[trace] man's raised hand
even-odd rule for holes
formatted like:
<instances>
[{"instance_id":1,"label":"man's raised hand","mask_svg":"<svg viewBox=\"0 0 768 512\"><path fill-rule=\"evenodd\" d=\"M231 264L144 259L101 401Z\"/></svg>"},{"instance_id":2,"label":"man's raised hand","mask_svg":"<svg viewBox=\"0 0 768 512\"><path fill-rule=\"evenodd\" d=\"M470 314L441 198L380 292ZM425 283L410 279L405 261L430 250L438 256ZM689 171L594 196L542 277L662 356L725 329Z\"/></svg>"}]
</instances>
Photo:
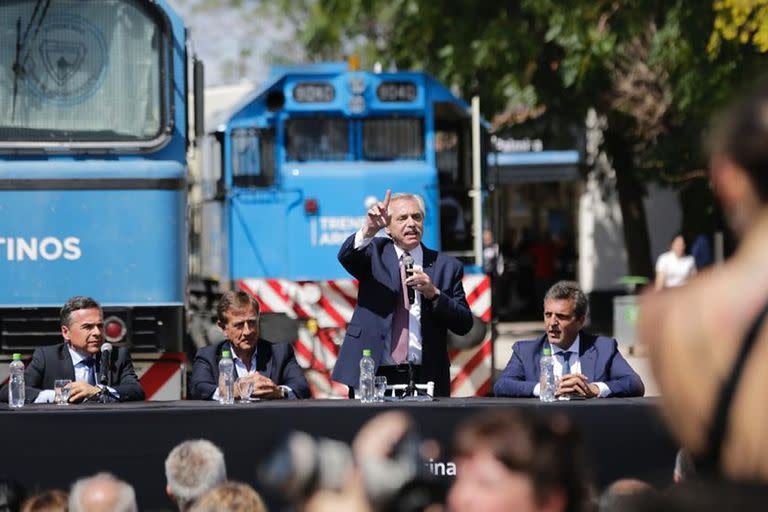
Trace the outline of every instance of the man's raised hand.
<instances>
[{"instance_id":1,"label":"man's raised hand","mask_svg":"<svg viewBox=\"0 0 768 512\"><path fill-rule=\"evenodd\" d=\"M389 225L390 217L388 210L391 197L391 190L387 189L384 200L383 202L378 202L371 206L367 212L366 220L364 228L364 233L365 238L371 238L381 229Z\"/></svg>"}]
</instances>

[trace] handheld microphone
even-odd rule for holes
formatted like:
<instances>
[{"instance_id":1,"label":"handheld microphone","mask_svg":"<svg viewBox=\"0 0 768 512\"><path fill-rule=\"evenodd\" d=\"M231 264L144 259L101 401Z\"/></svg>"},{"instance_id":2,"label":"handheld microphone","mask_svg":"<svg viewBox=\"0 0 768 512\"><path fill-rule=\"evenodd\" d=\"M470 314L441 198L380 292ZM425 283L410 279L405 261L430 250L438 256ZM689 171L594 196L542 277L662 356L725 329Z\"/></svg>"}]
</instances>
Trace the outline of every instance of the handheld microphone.
<instances>
[{"instance_id":1,"label":"handheld microphone","mask_svg":"<svg viewBox=\"0 0 768 512\"><path fill-rule=\"evenodd\" d=\"M104 342L100 347L101 352L99 372L98 382L103 385L110 385L109 378L109 369L111 358L111 353L113 348L112 344L108 342Z\"/></svg>"},{"instance_id":2,"label":"handheld microphone","mask_svg":"<svg viewBox=\"0 0 768 512\"><path fill-rule=\"evenodd\" d=\"M406 279L407 278L413 275L415 259L410 255L406 254L403 258L403 263L406 275ZM413 305L415 301L415 290L411 286L407 286L407 291L409 303L411 305Z\"/></svg>"}]
</instances>

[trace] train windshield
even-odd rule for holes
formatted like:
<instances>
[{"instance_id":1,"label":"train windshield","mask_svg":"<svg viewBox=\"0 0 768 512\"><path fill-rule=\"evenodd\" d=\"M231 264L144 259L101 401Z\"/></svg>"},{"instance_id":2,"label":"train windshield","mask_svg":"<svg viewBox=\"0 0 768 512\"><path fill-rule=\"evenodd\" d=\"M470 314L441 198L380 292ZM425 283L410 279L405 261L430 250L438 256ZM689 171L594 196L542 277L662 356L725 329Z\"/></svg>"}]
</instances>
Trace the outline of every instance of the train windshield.
<instances>
[{"instance_id":1,"label":"train windshield","mask_svg":"<svg viewBox=\"0 0 768 512\"><path fill-rule=\"evenodd\" d=\"M422 119L414 118L371 118L363 121L363 155L365 159L370 160L424 159L424 124Z\"/></svg>"},{"instance_id":2,"label":"train windshield","mask_svg":"<svg viewBox=\"0 0 768 512\"><path fill-rule=\"evenodd\" d=\"M349 134L348 123L345 119L313 117L314 118L296 118L288 120L285 124L285 132L286 158L290 161L325 160L346 160L349 155Z\"/></svg>"},{"instance_id":3,"label":"train windshield","mask_svg":"<svg viewBox=\"0 0 768 512\"><path fill-rule=\"evenodd\" d=\"M0 3L0 141L45 143L70 142L150 141L164 133L166 120L161 73L167 48L162 22L139 0L6 0Z\"/></svg>"}]
</instances>

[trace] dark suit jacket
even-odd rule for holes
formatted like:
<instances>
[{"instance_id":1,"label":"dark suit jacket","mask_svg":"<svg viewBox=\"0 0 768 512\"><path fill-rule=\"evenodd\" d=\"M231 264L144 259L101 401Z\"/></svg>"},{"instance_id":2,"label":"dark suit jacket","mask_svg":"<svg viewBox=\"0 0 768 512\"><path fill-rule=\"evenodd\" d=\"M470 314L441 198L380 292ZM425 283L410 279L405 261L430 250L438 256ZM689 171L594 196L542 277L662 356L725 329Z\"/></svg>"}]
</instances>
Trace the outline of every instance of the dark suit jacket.
<instances>
[{"instance_id":1,"label":"dark suit jacket","mask_svg":"<svg viewBox=\"0 0 768 512\"><path fill-rule=\"evenodd\" d=\"M257 359L256 364L256 369L260 374L269 378L277 385L284 385L290 387L298 398L308 398L310 394L309 386L302 369L296 361L292 346L288 344L275 344L259 338L256 348ZM229 350L232 354L232 347L227 339L216 344L201 348L197 351L193 365L190 387L190 398L195 399L208 400L212 398L218 386L219 374L218 364L223 350ZM233 368L234 378L237 379L237 371Z\"/></svg>"},{"instance_id":2,"label":"dark suit jacket","mask_svg":"<svg viewBox=\"0 0 768 512\"><path fill-rule=\"evenodd\" d=\"M26 401L32 403L42 390L54 388L54 381L58 379L75 379L74 367L66 342L56 345L35 348L31 362L25 370ZM110 369L111 387L118 392L120 401L129 401L144 400L145 395L137 377L127 348L123 347L111 352ZM7 390L5 386L0 393L0 400L8 401ZM97 376L99 372L99 354L96 358L97 365L95 369Z\"/></svg>"},{"instance_id":3,"label":"dark suit jacket","mask_svg":"<svg viewBox=\"0 0 768 512\"><path fill-rule=\"evenodd\" d=\"M354 388L359 385L359 362L364 349L370 349L377 368L385 357L384 353L391 337L391 326L393 313L401 287L399 266L393 242L390 238L375 237L364 249L354 250L354 234L345 241L337 256L342 266L359 281L358 302L350 322L331 378ZM447 397L450 393L449 360L447 350L447 328L459 335L466 334L472 328L473 318L466 299L462 283L463 267L457 259L429 249L422 244L424 271L441 293L436 300L430 301L423 297L421 314L422 356L421 380L435 382L435 395Z\"/></svg>"},{"instance_id":4,"label":"dark suit jacket","mask_svg":"<svg viewBox=\"0 0 768 512\"><path fill-rule=\"evenodd\" d=\"M581 373L585 375L590 382L604 382L611 390L610 396L622 397L643 396L644 386L641 379L618 351L616 340L603 336L597 336L580 331L580 353ZM519 397L532 397L535 385L539 382L540 368L539 364L543 349L548 338L544 335L537 340L521 341L514 344L513 353L506 367L494 385L494 394L498 396Z\"/></svg>"}]
</instances>

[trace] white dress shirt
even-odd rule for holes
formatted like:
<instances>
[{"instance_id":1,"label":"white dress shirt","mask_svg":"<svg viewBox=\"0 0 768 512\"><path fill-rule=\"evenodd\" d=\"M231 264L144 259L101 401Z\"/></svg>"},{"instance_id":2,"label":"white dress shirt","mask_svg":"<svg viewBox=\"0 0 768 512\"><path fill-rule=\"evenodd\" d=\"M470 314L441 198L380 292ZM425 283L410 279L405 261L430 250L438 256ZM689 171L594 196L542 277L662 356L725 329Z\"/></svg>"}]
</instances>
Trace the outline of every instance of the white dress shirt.
<instances>
[{"instance_id":1,"label":"white dress shirt","mask_svg":"<svg viewBox=\"0 0 768 512\"><path fill-rule=\"evenodd\" d=\"M234 367L236 371L238 379L248 376L257 372L257 357L256 350L252 353L250 364L250 371L246 366L243 360L239 358L233 349L230 350L233 359ZM284 397L288 399L294 399L297 397L290 386L280 385L279 386L283 391ZM212 398L214 400L218 400L219 396L219 389L217 387Z\"/></svg>"},{"instance_id":2,"label":"white dress shirt","mask_svg":"<svg viewBox=\"0 0 768 512\"><path fill-rule=\"evenodd\" d=\"M552 349L554 372L557 379L561 379L563 375L564 360L563 353L570 352L571 354L569 361L570 369L571 374L581 373L581 367L579 354L580 344L580 336L578 335L568 350L564 350L557 346L547 343ZM610 388L604 382L593 382L589 384L594 384L598 386L599 392L596 398L602 398L610 396ZM532 394L536 397L540 397L540 384L536 383ZM569 397L558 397L562 400L567 400Z\"/></svg>"},{"instance_id":3,"label":"white dress shirt","mask_svg":"<svg viewBox=\"0 0 768 512\"><path fill-rule=\"evenodd\" d=\"M66 344L72 360L75 377L75 382L86 382L97 387L102 388L106 387L115 398L119 398L119 394L114 388L95 383L97 379L95 373L96 369L95 364L90 367L85 364L86 357L78 351L73 348L70 344ZM47 389L40 392L33 403L54 403L55 391L52 389Z\"/></svg>"},{"instance_id":4,"label":"white dress shirt","mask_svg":"<svg viewBox=\"0 0 768 512\"><path fill-rule=\"evenodd\" d=\"M415 299L409 310L409 338L408 355L407 360L411 361L415 364L421 364L422 358L422 339L420 322L422 302L423 297L421 293L415 290ZM414 258L414 269L423 270L423 250L420 244L408 253ZM362 227L355 235L354 248L356 251L362 249L370 243L373 237L367 238L363 235ZM384 356L381 362L382 365L394 365L395 363L391 356L391 335L385 342ZM399 262L406 251L395 244L393 244Z\"/></svg>"}]
</instances>

